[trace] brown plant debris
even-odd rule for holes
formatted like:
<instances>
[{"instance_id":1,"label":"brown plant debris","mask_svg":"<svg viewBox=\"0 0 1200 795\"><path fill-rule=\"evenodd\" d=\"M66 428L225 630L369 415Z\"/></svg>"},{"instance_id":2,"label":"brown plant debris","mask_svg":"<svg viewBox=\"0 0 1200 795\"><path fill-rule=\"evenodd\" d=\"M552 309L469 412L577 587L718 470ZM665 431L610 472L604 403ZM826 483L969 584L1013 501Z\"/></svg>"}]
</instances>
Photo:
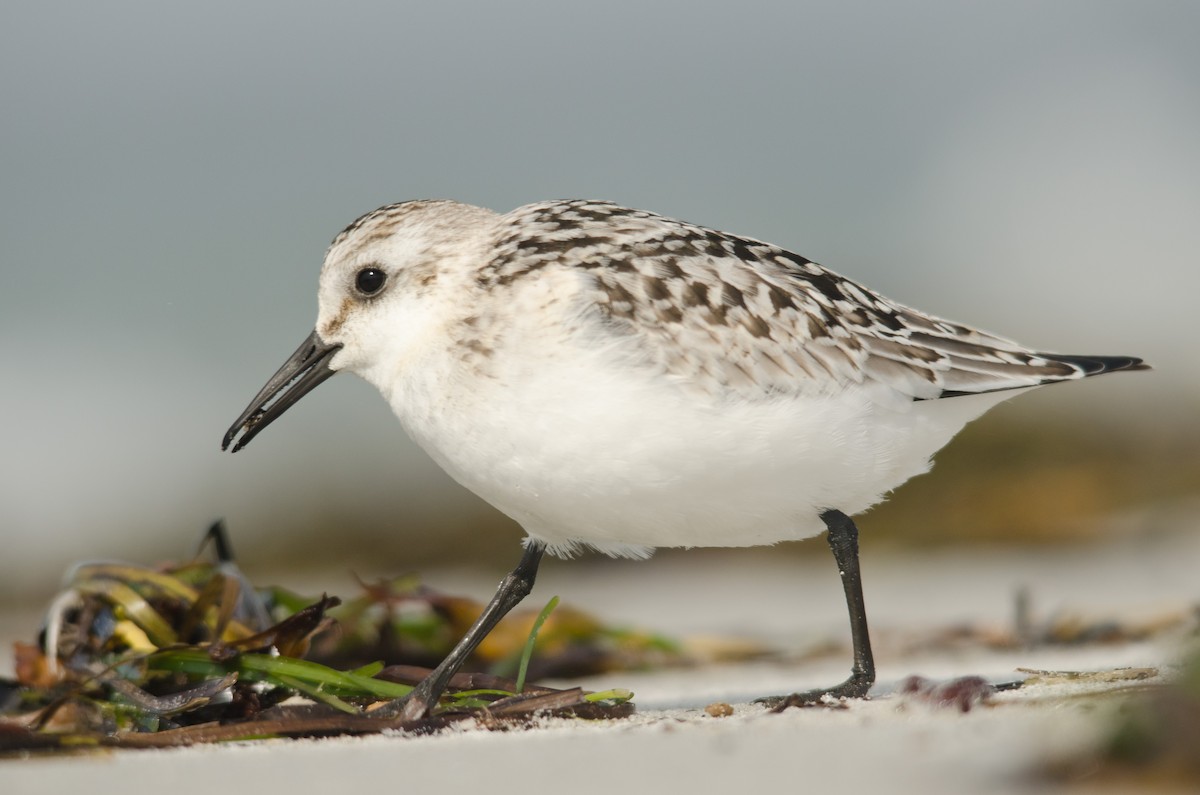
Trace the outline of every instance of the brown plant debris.
<instances>
[{"instance_id":1,"label":"brown plant debris","mask_svg":"<svg viewBox=\"0 0 1200 795\"><path fill-rule=\"evenodd\" d=\"M217 524L208 532L218 550L217 562L192 561L155 567L113 563L80 564L49 608L38 644L15 643L15 680L0 680L0 752L108 747L141 748L264 738L366 734L390 730L427 733L466 719L492 729L519 727L544 714L599 719L625 717L634 711L628 690L591 693L575 688L518 687L517 682L551 673L561 676L621 668L679 657L672 643L652 636L609 629L580 611L566 609L550 616L540 631L536 655L524 652L536 614L516 614L471 662L484 670L457 674L430 718L406 722L373 716L376 708L408 694L481 610L483 605L429 590L412 577L364 586L362 594L344 604L337 597L303 598L279 588L256 590L227 556L223 529Z\"/></svg>"}]
</instances>

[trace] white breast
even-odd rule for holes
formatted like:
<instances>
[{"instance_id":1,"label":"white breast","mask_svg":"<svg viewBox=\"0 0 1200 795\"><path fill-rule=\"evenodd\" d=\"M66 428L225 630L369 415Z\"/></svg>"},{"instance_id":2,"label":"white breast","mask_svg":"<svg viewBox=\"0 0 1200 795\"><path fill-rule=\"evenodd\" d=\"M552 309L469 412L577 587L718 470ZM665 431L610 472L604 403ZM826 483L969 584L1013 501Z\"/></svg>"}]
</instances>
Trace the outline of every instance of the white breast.
<instances>
[{"instance_id":1,"label":"white breast","mask_svg":"<svg viewBox=\"0 0 1200 795\"><path fill-rule=\"evenodd\" d=\"M584 543L612 555L643 556L656 546L751 546L811 536L823 531L819 513L832 507L854 515L906 480L929 469L929 458L969 421L1015 392L917 402L870 394L866 387L822 396L785 396L770 400L719 400L696 392L638 362L630 350L573 330L563 312L547 312L543 301L536 321L511 327L489 361L487 377L463 372L460 357L433 353L384 392L412 437L455 479L522 525L532 538L546 543L552 553L569 554Z\"/></svg>"}]
</instances>

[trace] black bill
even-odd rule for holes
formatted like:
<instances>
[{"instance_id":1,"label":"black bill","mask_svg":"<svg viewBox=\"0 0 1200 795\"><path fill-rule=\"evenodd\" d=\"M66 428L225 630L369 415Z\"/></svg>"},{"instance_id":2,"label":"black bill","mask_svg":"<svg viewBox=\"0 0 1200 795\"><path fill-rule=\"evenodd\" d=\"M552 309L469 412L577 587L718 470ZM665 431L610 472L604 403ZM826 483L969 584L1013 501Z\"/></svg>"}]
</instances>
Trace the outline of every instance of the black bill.
<instances>
[{"instance_id":1,"label":"black bill","mask_svg":"<svg viewBox=\"0 0 1200 795\"><path fill-rule=\"evenodd\" d=\"M337 372L329 367L329 360L341 348L341 344L328 344L314 331L271 378L223 437L222 450L227 450L237 435L243 433L231 450L236 452L246 446L252 438L315 387Z\"/></svg>"}]
</instances>

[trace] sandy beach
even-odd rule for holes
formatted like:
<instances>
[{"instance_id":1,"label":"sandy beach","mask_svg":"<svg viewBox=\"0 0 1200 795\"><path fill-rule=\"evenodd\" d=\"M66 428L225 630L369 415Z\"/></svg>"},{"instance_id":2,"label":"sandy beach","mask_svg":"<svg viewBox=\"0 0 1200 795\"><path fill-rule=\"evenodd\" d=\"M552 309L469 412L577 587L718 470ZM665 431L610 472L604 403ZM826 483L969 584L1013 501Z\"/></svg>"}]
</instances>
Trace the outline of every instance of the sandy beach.
<instances>
[{"instance_id":1,"label":"sandy beach","mask_svg":"<svg viewBox=\"0 0 1200 795\"><path fill-rule=\"evenodd\" d=\"M639 711L631 719L603 722L543 718L530 728L496 732L467 722L437 735L267 741L164 751L87 752L65 757L10 758L0 761L0 786L8 793L81 791L116 793L151 785L183 795L210 791L214 785L306 792L400 788L420 792L463 792L482 787L493 793L636 791L728 792L736 788L947 793L1054 791L1061 787L1038 774L1057 760L1080 757L1110 734L1122 698L1170 674L1195 623L1186 616L1195 599L1194 562L1200 558L1200 536L1192 532L1154 539L1126 538L1083 549L866 553L867 593L880 669L872 699L835 708L795 709L776 715L751 702L755 697L838 681L847 669L843 605L827 560L694 554L636 563L596 561L550 563L532 598L537 601L555 594L612 622L649 628L700 643L703 636L770 646L779 650L772 658L651 672L624 672L573 682L589 689L624 687L634 690ZM1013 595L1019 586L1028 589L1034 621L1108 621L1131 628L1178 622L1144 640L1000 650L952 641L956 629L1008 631L1013 623ZM1017 668L1057 671L1159 670L1106 677L1108 681L1045 681L994 696L966 713L893 692L912 673L940 680L975 674L999 683L1024 678ZM492 581L475 573L447 570L426 575L437 587L485 596ZM6 615L5 641L17 639L29 615ZM711 718L703 708L714 701L734 705L733 716ZM1081 792L1105 783L1084 778Z\"/></svg>"}]
</instances>

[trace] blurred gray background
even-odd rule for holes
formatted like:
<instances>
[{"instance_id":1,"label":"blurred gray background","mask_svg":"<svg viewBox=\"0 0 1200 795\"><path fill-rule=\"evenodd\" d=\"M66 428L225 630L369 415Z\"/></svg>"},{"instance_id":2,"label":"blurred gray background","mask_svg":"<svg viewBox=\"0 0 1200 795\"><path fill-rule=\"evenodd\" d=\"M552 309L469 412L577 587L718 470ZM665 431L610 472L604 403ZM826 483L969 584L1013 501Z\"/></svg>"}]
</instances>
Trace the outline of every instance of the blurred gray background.
<instances>
[{"instance_id":1,"label":"blurred gray background","mask_svg":"<svg viewBox=\"0 0 1200 795\"><path fill-rule=\"evenodd\" d=\"M547 198L605 198L779 243L898 299L1053 351L1141 354L1156 371L1044 391L1011 411L1085 421L1098 437L1175 438L1190 433L1200 401L1195 304L1200 291L1200 4L1193 2L657 2L478 2L439 3L5 3L0 13L0 304L3 454L0 482L0 600L44 599L69 563L89 557L151 560L188 554L209 521L224 516L247 566L300 563L319 568L403 571L436 559L515 561L519 531L447 480L405 436L379 395L351 376L338 377L312 394L242 454L221 454L220 436L265 380L313 327L317 271L330 238L360 213L403 198L448 197L501 210ZM1175 446L1173 469L1195 464L1194 447Z\"/></svg>"}]
</instances>

